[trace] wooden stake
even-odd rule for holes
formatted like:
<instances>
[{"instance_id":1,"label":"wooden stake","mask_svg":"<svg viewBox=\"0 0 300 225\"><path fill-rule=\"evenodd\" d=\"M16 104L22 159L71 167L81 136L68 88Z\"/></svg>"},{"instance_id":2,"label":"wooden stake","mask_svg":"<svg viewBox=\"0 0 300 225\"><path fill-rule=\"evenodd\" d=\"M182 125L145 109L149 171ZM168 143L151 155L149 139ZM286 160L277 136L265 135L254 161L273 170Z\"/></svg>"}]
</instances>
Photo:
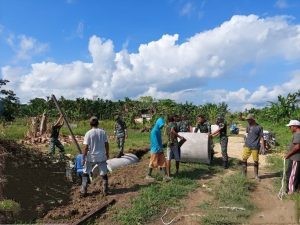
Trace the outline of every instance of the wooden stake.
<instances>
[{"instance_id":1,"label":"wooden stake","mask_svg":"<svg viewBox=\"0 0 300 225\"><path fill-rule=\"evenodd\" d=\"M62 115L65 122L69 130L74 143L75 143L80 154L82 153L81 149L77 141L69 124L66 116L60 107L56 98L55 95L53 95L51 96L60 114Z\"/></svg>"},{"instance_id":2,"label":"wooden stake","mask_svg":"<svg viewBox=\"0 0 300 225\"><path fill-rule=\"evenodd\" d=\"M88 219L92 219L91 218L96 216L97 214L105 212L106 209L110 206L116 203L116 201L117 200L113 199L108 202L106 202L101 205L96 209L92 211L85 216L79 220L71 224L72 225L78 225L85 224L85 223Z\"/></svg>"}]
</instances>

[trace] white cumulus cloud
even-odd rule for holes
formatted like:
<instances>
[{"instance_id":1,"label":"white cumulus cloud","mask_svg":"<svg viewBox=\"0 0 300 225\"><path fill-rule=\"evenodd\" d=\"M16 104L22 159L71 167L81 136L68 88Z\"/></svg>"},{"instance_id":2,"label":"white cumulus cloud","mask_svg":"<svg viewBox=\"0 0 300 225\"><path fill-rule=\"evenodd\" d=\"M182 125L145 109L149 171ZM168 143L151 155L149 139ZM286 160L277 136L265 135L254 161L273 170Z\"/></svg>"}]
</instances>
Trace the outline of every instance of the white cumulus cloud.
<instances>
[{"instance_id":1,"label":"white cumulus cloud","mask_svg":"<svg viewBox=\"0 0 300 225\"><path fill-rule=\"evenodd\" d=\"M19 81L9 83L24 102L31 98L48 96L52 93L70 98L83 97L91 98L97 94L100 98L118 99L126 97L137 97L143 95L150 95L156 98L170 98L180 101L196 101L201 98L200 103L204 101L224 101L230 103L233 108L241 108L248 104L258 105L275 98L278 93L284 93L290 90L299 88L299 73L295 74L283 85L268 87L265 83L252 92L243 87L235 91L229 91L225 89L205 90L207 83L216 82L220 79L229 79L232 72L248 64L261 64L276 58L284 61L300 61L300 25L291 23L289 17L279 17L261 18L255 15L243 16L238 14L214 29L198 33L183 42L178 43L179 34L164 34L160 39L139 45L138 52L131 53L124 49L120 51L115 51L113 41L95 35L90 37L88 49L92 60L87 62L75 61L65 64L60 64L52 62L41 62L32 64L30 68L25 68L23 72L19 69L14 73L15 68L9 65L2 68L2 75L5 79L12 80L18 73ZM23 36L19 40L20 57L26 57L31 52L43 52L46 47L34 39ZM16 43L13 37L12 44ZM256 75L252 75L254 79Z\"/></svg>"}]
</instances>

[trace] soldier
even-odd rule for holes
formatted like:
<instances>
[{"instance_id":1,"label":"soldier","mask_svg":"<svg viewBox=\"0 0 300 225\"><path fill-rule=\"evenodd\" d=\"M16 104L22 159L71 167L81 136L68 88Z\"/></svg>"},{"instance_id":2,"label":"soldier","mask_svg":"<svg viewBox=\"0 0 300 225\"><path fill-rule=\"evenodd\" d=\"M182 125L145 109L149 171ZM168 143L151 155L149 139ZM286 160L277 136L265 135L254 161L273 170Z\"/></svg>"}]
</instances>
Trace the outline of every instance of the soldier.
<instances>
[{"instance_id":1,"label":"soldier","mask_svg":"<svg viewBox=\"0 0 300 225\"><path fill-rule=\"evenodd\" d=\"M225 116L219 115L217 118L216 124L219 126L219 129L210 135L213 137L219 135L220 139L221 150L222 154L223 166L225 169L228 169L228 159L227 148L228 144L227 127L227 123L224 117Z\"/></svg>"},{"instance_id":2,"label":"soldier","mask_svg":"<svg viewBox=\"0 0 300 225\"><path fill-rule=\"evenodd\" d=\"M186 115L182 115L181 117L181 121L178 124L179 128L179 132L190 132L192 131L192 127L191 127L190 123L187 118Z\"/></svg>"},{"instance_id":3,"label":"soldier","mask_svg":"<svg viewBox=\"0 0 300 225\"><path fill-rule=\"evenodd\" d=\"M211 136L211 126L209 122L206 119L204 115L201 114L197 116L197 123L196 127L194 131L194 133L197 133L199 131L201 133L207 133L209 135L209 139L211 151L211 153L210 158L212 162L214 154L213 146L214 148L213 140Z\"/></svg>"},{"instance_id":4,"label":"soldier","mask_svg":"<svg viewBox=\"0 0 300 225\"><path fill-rule=\"evenodd\" d=\"M121 158L124 154L124 150L125 138L128 138L127 128L126 124L118 114L115 118L115 125L114 132L117 142L119 150L119 152L117 156L117 158Z\"/></svg>"},{"instance_id":5,"label":"soldier","mask_svg":"<svg viewBox=\"0 0 300 225\"><path fill-rule=\"evenodd\" d=\"M61 143L58 138L59 138L59 132L64 123L63 116L64 115L60 115L59 119L56 121L52 127L51 132L49 148L49 153L51 160L54 160L55 151L55 147L58 147L60 156L59 159L60 161L64 161L64 147Z\"/></svg>"},{"instance_id":6,"label":"soldier","mask_svg":"<svg viewBox=\"0 0 300 225\"><path fill-rule=\"evenodd\" d=\"M206 120L205 116L200 114L200 115L197 116L197 125L194 131L196 133L197 133L199 129L200 133L206 133L211 134L211 127L210 123Z\"/></svg>"}]
</instances>

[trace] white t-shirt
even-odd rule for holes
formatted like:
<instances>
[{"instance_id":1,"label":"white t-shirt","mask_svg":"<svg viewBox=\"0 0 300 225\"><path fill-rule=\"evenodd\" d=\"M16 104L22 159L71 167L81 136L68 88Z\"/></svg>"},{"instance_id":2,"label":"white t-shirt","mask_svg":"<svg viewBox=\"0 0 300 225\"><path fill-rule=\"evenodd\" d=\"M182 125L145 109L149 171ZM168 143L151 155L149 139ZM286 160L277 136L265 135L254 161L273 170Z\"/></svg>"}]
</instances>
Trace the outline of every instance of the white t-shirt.
<instances>
[{"instance_id":1,"label":"white t-shirt","mask_svg":"<svg viewBox=\"0 0 300 225\"><path fill-rule=\"evenodd\" d=\"M109 142L108 141L106 134L104 130L99 128L92 128L92 129L88 131L85 135L83 143L84 145L88 145L87 161L90 162L102 162L107 160L105 146L105 142Z\"/></svg>"}]
</instances>

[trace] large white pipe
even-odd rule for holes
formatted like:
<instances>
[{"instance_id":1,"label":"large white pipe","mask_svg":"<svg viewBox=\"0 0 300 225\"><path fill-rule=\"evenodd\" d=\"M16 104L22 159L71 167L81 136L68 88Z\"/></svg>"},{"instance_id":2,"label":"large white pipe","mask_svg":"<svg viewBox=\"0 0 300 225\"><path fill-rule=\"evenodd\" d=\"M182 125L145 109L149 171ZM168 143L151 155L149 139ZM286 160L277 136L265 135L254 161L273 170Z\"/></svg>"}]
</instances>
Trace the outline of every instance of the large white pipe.
<instances>
[{"instance_id":1,"label":"large white pipe","mask_svg":"<svg viewBox=\"0 0 300 225\"><path fill-rule=\"evenodd\" d=\"M136 163L140 160L139 159L136 155L129 153L124 155L120 158L114 158L107 160L107 166L109 171L112 172L112 171L117 169L123 167ZM92 170L93 176L95 176L99 175L99 170L97 165L96 164Z\"/></svg>"},{"instance_id":2,"label":"large white pipe","mask_svg":"<svg viewBox=\"0 0 300 225\"><path fill-rule=\"evenodd\" d=\"M210 164L211 162L211 141L207 133L198 133L180 132L179 135L183 136L186 140L186 141L181 147L181 161L184 162L200 162Z\"/></svg>"}]
</instances>

